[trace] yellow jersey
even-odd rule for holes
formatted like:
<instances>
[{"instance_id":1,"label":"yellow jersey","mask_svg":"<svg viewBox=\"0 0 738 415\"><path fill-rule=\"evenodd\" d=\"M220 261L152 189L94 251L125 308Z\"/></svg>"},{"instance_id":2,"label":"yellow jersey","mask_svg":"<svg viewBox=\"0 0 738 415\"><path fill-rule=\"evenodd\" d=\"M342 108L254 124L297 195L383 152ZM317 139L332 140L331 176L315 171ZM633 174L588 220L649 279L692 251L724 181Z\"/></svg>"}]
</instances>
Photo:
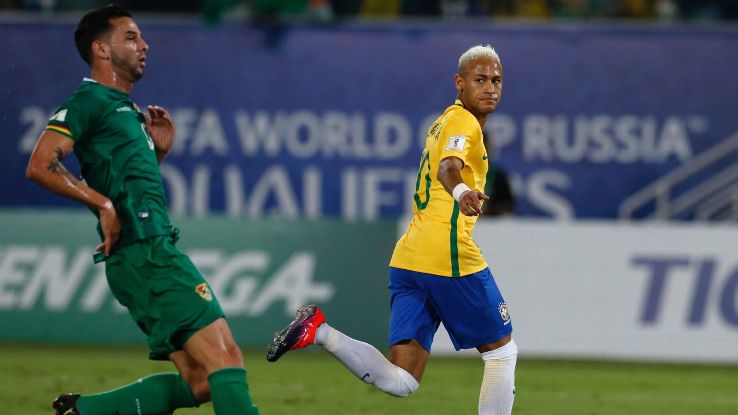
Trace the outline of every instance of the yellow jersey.
<instances>
[{"instance_id":1,"label":"yellow jersey","mask_svg":"<svg viewBox=\"0 0 738 415\"><path fill-rule=\"evenodd\" d=\"M438 168L441 160L450 156L458 157L464 164L461 174L463 181L473 190L484 191L488 166L487 155L484 145L481 127L477 120L457 99L432 125L426 138L426 145L421 157L414 198L413 217L406 231L397 243L390 262L390 266L403 269L442 276L453 277L468 275L482 270L488 266L479 248L471 237L478 216L464 216L460 211L458 204L437 179Z\"/></svg>"}]
</instances>

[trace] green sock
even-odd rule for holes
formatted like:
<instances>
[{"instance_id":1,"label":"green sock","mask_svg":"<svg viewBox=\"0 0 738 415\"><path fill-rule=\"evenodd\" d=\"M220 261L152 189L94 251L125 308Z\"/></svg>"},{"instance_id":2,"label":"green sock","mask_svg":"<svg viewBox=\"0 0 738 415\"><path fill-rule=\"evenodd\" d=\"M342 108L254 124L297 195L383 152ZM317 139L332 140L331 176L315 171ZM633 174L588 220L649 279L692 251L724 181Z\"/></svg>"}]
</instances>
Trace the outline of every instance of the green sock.
<instances>
[{"instance_id":1,"label":"green sock","mask_svg":"<svg viewBox=\"0 0 738 415\"><path fill-rule=\"evenodd\" d=\"M190 389L178 373L161 373L145 377L131 384L106 392L89 395L82 395L77 401L77 408L81 415L109 414L114 413L120 415L169 415L177 408L194 407L199 406Z\"/></svg>"},{"instance_id":2,"label":"green sock","mask_svg":"<svg viewBox=\"0 0 738 415\"><path fill-rule=\"evenodd\" d=\"M249 391L245 369L238 367L231 367L218 370L210 374L208 378L212 403L216 415L259 415L258 409L253 402Z\"/></svg>"}]
</instances>

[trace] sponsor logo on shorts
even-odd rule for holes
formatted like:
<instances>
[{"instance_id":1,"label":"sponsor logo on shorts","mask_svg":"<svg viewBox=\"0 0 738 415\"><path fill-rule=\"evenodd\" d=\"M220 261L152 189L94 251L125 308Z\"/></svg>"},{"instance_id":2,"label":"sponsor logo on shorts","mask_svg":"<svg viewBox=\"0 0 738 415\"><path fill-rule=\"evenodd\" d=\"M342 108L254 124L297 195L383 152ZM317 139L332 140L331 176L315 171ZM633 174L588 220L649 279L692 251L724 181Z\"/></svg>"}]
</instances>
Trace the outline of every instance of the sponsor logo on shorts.
<instances>
[{"instance_id":1,"label":"sponsor logo on shorts","mask_svg":"<svg viewBox=\"0 0 738 415\"><path fill-rule=\"evenodd\" d=\"M206 283L201 283L195 287L195 292L206 301L211 302L213 298L212 294L210 289Z\"/></svg>"},{"instance_id":2,"label":"sponsor logo on shorts","mask_svg":"<svg viewBox=\"0 0 738 415\"><path fill-rule=\"evenodd\" d=\"M510 321L510 317L506 303L501 303L498 308L498 310L502 319L505 323L503 324L507 325Z\"/></svg>"}]
</instances>

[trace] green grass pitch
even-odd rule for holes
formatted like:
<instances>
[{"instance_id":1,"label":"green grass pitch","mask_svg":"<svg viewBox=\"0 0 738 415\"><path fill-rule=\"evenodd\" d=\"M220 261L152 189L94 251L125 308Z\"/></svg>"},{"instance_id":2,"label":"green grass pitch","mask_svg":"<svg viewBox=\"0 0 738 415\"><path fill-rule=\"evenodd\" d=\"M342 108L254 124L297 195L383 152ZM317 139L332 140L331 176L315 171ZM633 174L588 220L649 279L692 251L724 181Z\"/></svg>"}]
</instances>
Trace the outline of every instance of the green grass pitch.
<instances>
[{"instance_id":1,"label":"green grass pitch","mask_svg":"<svg viewBox=\"0 0 738 415\"><path fill-rule=\"evenodd\" d=\"M542 360L519 358L516 376L517 393L513 415L666 415L738 415L738 365L712 366L579 361ZM409 398L390 397L357 380L329 355L317 349L288 353L277 363L266 362L261 351L245 351L245 357L252 393L263 415L301 415L305 414L336 415L382 415L475 414L482 369L481 360L476 358L453 358L432 356L420 389ZM95 392L113 388L154 372L172 370L170 363L147 361L145 349L128 347L56 346L0 343L0 400L3 414L32 415L50 415L49 402L58 393L69 391ZM197 409L177 410L178 415L212 414L212 407L208 403Z\"/></svg>"}]
</instances>

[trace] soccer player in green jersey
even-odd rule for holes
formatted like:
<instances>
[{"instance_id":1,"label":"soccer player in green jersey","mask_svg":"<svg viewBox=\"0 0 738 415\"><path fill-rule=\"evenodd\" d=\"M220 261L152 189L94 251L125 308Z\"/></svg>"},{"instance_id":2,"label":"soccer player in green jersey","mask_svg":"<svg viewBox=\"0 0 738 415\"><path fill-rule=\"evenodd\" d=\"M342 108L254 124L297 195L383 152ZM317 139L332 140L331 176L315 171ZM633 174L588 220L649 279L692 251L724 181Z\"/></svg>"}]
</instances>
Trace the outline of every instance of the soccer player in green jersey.
<instances>
[{"instance_id":1,"label":"soccer player in green jersey","mask_svg":"<svg viewBox=\"0 0 738 415\"><path fill-rule=\"evenodd\" d=\"M143 75L149 48L129 11L118 6L110 5L87 12L80 21L74 35L77 49L92 72L51 117L31 156L26 173L27 177L49 190L87 205L99 219L98 231L101 239L96 260L105 261L106 275L112 292L147 336L151 359L172 361L179 372L154 374L108 392L81 395L73 392L61 395L52 403L56 415L153 415L170 414L178 408L193 407L212 400L216 415L257 415L258 410L251 400L240 350L235 343L221 308L207 283L186 255L175 246L177 233L170 223L159 165L171 148L175 133L173 122L165 108L150 105L146 115L128 97L133 86ZM61 162L72 150L79 161L84 182L76 179Z\"/></svg>"}]
</instances>

